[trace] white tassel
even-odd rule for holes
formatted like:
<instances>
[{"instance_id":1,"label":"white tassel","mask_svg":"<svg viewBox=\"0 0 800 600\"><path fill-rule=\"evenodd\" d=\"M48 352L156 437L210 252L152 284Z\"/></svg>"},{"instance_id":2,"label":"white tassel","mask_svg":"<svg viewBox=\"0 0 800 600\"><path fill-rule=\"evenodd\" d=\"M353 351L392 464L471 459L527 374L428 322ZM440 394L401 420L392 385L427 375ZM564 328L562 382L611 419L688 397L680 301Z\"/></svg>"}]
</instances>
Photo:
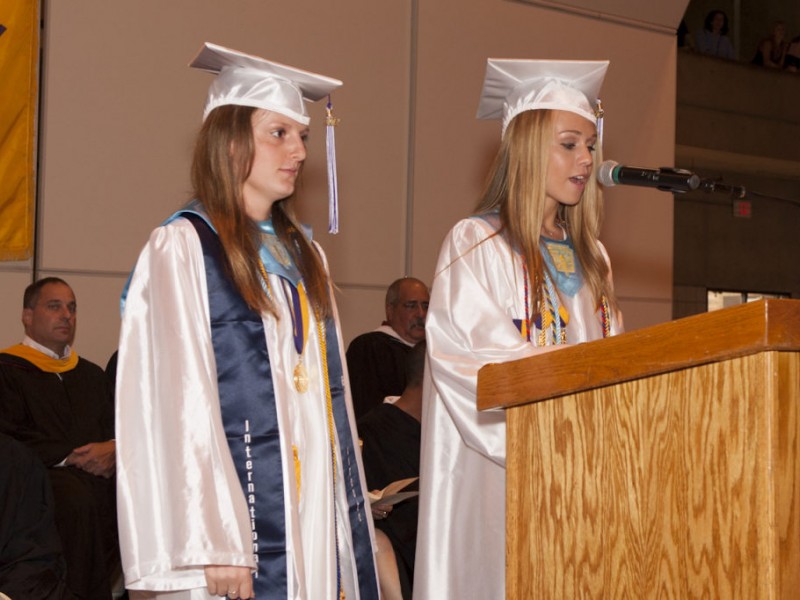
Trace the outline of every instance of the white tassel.
<instances>
[{"instance_id":1,"label":"white tassel","mask_svg":"<svg viewBox=\"0 0 800 600\"><path fill-rule=\"evenodd\" d=\"M598 143L599 149L603 147L604 120L604 109L603 111L601 100L598 98L596 102L596 106L595 113L597 120L597 133L599 144Z\"/></svg>"},{"instance_id":2,"label":"white tassel","mask_svg":"<svg viewBox=\"0 0 800 600\"><path fill-rule=\"evenodd\" d=\"M338 185L336 161L335 136L334 128L340 120L332 116L332 105L329 96L326 110L327 114L326 119L326 148L328 177L329 221L328 233L337 234L339 230L338 199Z\"/></svg>"}]
</instances>

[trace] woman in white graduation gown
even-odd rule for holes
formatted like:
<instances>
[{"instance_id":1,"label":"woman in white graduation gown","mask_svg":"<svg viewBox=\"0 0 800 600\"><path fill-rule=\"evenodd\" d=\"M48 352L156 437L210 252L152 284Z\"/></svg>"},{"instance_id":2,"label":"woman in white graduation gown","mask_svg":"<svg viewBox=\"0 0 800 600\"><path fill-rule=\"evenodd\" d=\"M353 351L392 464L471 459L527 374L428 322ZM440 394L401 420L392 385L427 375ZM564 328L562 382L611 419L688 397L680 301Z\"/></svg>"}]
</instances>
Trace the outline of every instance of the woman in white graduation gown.
<instances>
[{"instance_id":1,"label":"woman in white graduation gown","mask_svg":"<svg viewBox=\"0 0 800 600\"><path fill-rule=\"evenodd\" d=\"M426 326L429 366L425 383L420 486L420 509L415 578L415 600L454 598L500 599L505 597L505 420L503 412L479 413L476 408L477 371L485 364L519 359L566 344L593 340L620 332L622 325L614 300L610 267L605 250L598 240L603 202L593 174L597 161L599 108L595 103L608 63L604 61L489 60L478 117L503 119L503 138L483 195L474 215L457 223L444 240L436 268Z\"/></svg>"},{"instance_id":2,"label":"woman in white graduation gown","mask_svg":"<svg viewBox=\"0 0 800 600\"><path fill-rule=\"evenodd\" d=\"M289 203L305 157L309 118L304 103L327 95L342 82L206 43L191 66L215 73L194 155L192 177L195 199L154 231L139 258L127 290L120 341L117 390L118 505L125 582L132 598L265 598L378 600L372 528L352 415L337 315L323 251L294 219Z\"/></svg>"}]
</instances>

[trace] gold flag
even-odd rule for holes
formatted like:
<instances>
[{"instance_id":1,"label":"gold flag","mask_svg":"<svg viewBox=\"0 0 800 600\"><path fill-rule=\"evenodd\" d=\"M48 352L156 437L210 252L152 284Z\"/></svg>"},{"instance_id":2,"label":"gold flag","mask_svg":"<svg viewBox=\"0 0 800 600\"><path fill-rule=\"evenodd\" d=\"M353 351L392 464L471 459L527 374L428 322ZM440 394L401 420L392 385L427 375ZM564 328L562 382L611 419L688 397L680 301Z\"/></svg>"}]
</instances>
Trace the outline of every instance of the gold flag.
<instances>
[{"instance_id":1,"label":"gold flag","mask_svg":"<svg viewBox=\"0 0 800 600\"><path fill-rule=\"evenodd\" d=\"M29 259L33 249L35 189L36 143L35 131L38 88L39 42L39 0L16 0L0 3L0 69L3 93L0 103L0 260L7 261Z\"/></svg>"}]
</instances>

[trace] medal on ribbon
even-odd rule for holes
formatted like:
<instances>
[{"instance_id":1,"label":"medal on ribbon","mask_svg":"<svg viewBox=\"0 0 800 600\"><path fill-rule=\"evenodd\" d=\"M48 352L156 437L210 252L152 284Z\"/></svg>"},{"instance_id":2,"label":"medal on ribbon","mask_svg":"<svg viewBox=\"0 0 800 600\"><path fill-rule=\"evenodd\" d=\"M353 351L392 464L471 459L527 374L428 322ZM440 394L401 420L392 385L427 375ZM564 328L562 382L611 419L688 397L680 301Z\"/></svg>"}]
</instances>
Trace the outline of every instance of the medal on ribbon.
<instances>
[{"instance_id":1,"label":"medal on ribbon","mask_svg":"<svg viewBox=\"0 0 800 600\"><path fill-rule=\"evenodd\" d=\"M299 281L296 287L286 280L281 278L283 288L292 317L293 334L295 349L298 356L298 361L293 370L293 383L296 390L301 393L307 392L309 388L309 377L307 369L303 361L303 354L308 334L309 319L308 300L303 283Z\"/></svg>"}]
</instances>

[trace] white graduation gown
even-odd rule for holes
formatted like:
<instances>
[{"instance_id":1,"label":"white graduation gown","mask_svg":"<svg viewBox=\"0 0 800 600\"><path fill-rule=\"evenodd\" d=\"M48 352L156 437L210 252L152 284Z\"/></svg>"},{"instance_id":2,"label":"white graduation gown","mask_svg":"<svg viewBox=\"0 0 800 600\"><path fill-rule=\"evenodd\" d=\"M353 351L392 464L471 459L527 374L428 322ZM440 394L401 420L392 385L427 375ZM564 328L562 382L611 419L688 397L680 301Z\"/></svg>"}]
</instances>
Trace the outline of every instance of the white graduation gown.
<instances>
[{"instance_id":1,"label":"white graduation gown","mask_svg":"<svg viewBox=\"0 0 800 600\"><path fill-rule=\"evenodd\" d=\"M477 371L484 365L523 358L545 350L524 340L512 319L525 319L522 264L501 235L489 239L495 228L480 217L461 220L447 235L439 255L426 324L428 358L424 390L420 476L420 508L414 583L414 600L437 600L455 598L494 600L505 598L505 415L503 411L478 412L476 408ZM562 295L562 302L569 312L567 343L575 343L602 338L602 323L585 285L572 299ZM612 318L612 334L620 332L620 321Z\"/></svg>"},{"instance_id":2,"label":"white graduation gown","mask_svg":"<svg viewBox=\"0 0 800 600\"><path fill-rule=\"evenodd\" d=\"M140 256L128 292L121 330L117 383L117 468L119 529L126 585L135 598L190 600L214 598L206 592L203 564L254 566L248 508L223 430L217 387L217 375L210 331L207 286L202 248L194 227L184 218L155 229ZM289 309L283 298L279 276L269 275L280 319L267 315L263 319L271 365L281 437L289 599L306 600L335 597L337 581L333 521L332 473L326 404L321 372L319 337L313 313L304 356L310 382L308 392L298 393L291 382L297 359ZM358 599L342 470L338 468L336 513L343 583L348 599ZM301 466L301 489L298 497L293 454L295 446ZM350 397L346 388L351 430L356 440ZM365 489L360 459L356 475ZM368 516L371 540L375 536ZM340 334L339 355L344 357Z\"/></svg>"}]
</instances>

